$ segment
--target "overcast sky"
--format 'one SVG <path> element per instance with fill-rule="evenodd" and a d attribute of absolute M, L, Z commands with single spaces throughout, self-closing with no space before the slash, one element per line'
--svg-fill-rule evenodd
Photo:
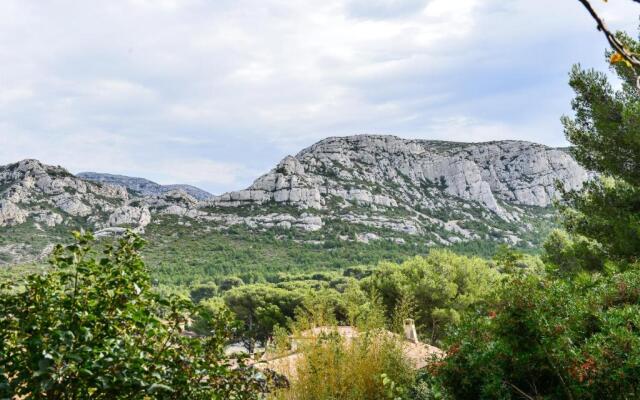
<path fill-rule="evenodd" d="M 327 136 L 364 133 L 397 135 L 401 137 L 469 141 L 520 139 L 555 145 L 565 145 L 559 117 L 570 112 L 571 93 L 566 78 L 573 62 L 605 70 L 603 52 L 607 44 L 577 0 L 112 0 L 108 1 L 2 0 L 0 4 L 0 165 L 31 157 L 67 167 L 71 172 L 93 171 L 142 176 L 163 183 L 190 183 L 216 193 L 242 188 L 283 158 Z M 612 28 L 626 29 L 635 35 L 640 7 L 627 0 L 594 1 Z"/>

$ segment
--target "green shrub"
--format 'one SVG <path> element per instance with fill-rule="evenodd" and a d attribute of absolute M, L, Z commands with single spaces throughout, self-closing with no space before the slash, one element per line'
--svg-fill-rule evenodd
<path fill-rule="evenodd" d="M 314 400 L 337 399 L 345 400 L 380 399 L 409 399 L 409 389 L 415 380 L 415 373 L 410 364 L 403 354 L 401 342 L 395 337 L 388 335 L 381 331 L 370 331 L 348 342 L 336 333 L 323 335 L 317 340 L 301 344 L 300 352 L 302 357 L 295 367 L 295 376 L 289 389 L 276 393 L 274 399 L 301 400 Z"/>
<path fill-rule="evenodd" d="M 451 339 L 452 344 L 445 363 L 436 371 L 456 399 L 531 398 L 575 399 L 630 399 L 640 397 L 640 270 L 634 270 L 606 277 L 582 275 L 571 281 L 542 279 L 534 276 L 514 280 L 506 286 L 499 302 L 477 317 L 468 319 Z"/>
<path fill-rule="evenodd" d="M 240 278 L 235 276 L 230 276 L 232 277 L 227 277 L 220 280 L 219 285 L 219 289 L 221 292 L 225 292 L 232 289 L 233 288 L 238 287 L 244 285 L 244 281 Z"/>
<path fill-rule="evenodd" d="M 75 243 L 66 247 L 58 246 L 53 253 L 51 270 L 45 274 L 31 274 L 21 286 L 4 283 L 0 288 L 0 398 L 95 399 L 139 399 L 162 398 L 219 399 L 249 399 L 257 397 L 257 384 L 245 368 L 231 369 L 223 354 L 223 346 L 230 334 L 228 313 L 223 312 L 208 319 L 207 324 L 211 335 L 203 339 L 190 337 L 184 334 L 190 320 L 198 317 L 200 309 L 187 300 L 174 296 L 166 298 L 152 292 L 148 272 L 139 255 L 143 240 L 129 232 L 114 245 L 106 244 L 100 257 L 93 249 L 94 242 L 92 235 L 75 233 Z"/>
<path fill-rule="evenodd" d="M 214 283 L 207 283 L 205 284 L 201 284 L 197 285 L 190 290 L 190 297 L 195 304 L 199 303 L 203 300 L 205 300 L 213 297 L 217 294 L 218 288 Z"/>

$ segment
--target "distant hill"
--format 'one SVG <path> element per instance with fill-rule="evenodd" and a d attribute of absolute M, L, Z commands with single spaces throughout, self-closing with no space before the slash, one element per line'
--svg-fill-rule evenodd
<path fill-rule="evenodd" d="M 190 185 L 182 184 L 162 185 L 144 178 L 124 176 L 105 173 L 87 172 L 82 172 L 75 175 L 81 178 L 87 180 L 123 186 L 144 196 L 159 195 L 174 190 L 181 190 L 199 200 L 204 200 L 212 197 L 212 194 L 202 189 Z"/>
<path fill-rule="evenodd" d="M 557 196 L 555 183 L 559 182 L 569 189 L 578 189 L 590 175 L 564 150 L 533 143 L 517 141 L 470 143 L 402 139 L 394 136 L 359 135 L 327 138 L 293 156 L 289 156 L 246 189 L 214 196 L 191 186 L 179 185 L 163 186 L 145 179 L 106 174 L 84 173 L 74 176 L 61 167 L 47 166 L 35 160 L 26 160 L 0 167 L 0 264 L 14 264 L 43 258 L 52 243 L 62 240 L 71 228 L 81 228 L 116 233 L 120 227 L 130 227 L 148 236 L 153 244 L 150 259 L 169 268 L 176 264 L 186 264 L 201 271 L 250 269 L 264 264 L 277 271 L 285 255 L 291 263 L 324 262 L 328 265 L 346 265 L 370 260 L 362 246 L 371 246 L 390 256 L 419 254 L 433 247 L 452 247 L 478 250 L 504 243 L 534 252 L 557 220 L 551 201 Z M 316 252 L 318 258 L 308 257 L 307 251 Z"/>

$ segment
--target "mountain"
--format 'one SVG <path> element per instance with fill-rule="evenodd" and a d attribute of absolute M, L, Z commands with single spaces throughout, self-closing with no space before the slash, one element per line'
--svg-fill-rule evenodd
<path fill-rule="evenodd" d="M 35 260 L 45 255 L 53 242 L 61 241 L 72 227 L 97 230 L 99 235 L 117 233 L 124 227 L 132 228 L 173 249 L 171 253 L 179 263 L 186 257 L 198 257 L 173 243 L 174 238 L 205 243 L 202 247 L 207 251 L 220 242 L 233 235 L 243 242 L 230 246 L 252 248 L 250 241 L 260 241 L 267 246 L 317 246 L 330 249 L 349 244 L 379 244 L 390 248 L 402 248 L 402 254 L 419 253 L 430 247 L 455 246 L 485 246 L 506 243 L 525 249 L 535 249 L 555 223 L 556 215 L 551 203 L 557 195 L 556 182 L 570 190 L 577 189 L 591 176 L 566 151 L 528 142 L 508 141 L 469 143 L 402 139 L 394 136 L 359 135 L 327 138 L 293 156 L 289 156 L 247 188 L 200 200 L 183 186 L 169 188 L 144 179 L 104 174 L 85 173 L 74 176 L 62 168 L 44 165 L 35 160 L 27 160 L 0 167 L 0 262 L 10 264 Z M 162 247 L 156 247 L 158 263 L 168 259 Z"/>
<path fill-rule="evenodd" d="M 132 177 L 104 173 L 88 172 L 82 172 L 75 175 L 86 180 L 122 186 L 143 196 L 149 196 L 160 195 L 167 192 L 175 190 L 181 190 L 193 197 L 199 200 L 205 200 L 210 198 L 214 195 L 206 191 L 191 185 L 182 184 L 162 185 L 144 178 Z"/>
<path fill-rule="evenodd" d="M 533 226 L 521 223 L 545 213 L 557 195 L 556 180 L 570 190 L 579 189 L 590 175 L 564 150 L 522 141 L 504 141 L 481 143 L 462 143 L 403 139 L 392 136 L 359 135 L 348 137 L 334 137 L 323 140 L 293 156 L 286 157 L 273 170 L 257 179 L 249 188 L 217 196 L 206 203 L 216 209 L 269 208 L 286 205 L 308 210 L 308 214 L 323 215 L 325 220 L 337 219 L 349 223 L 428 237 L 435 244 L 445 245 L 471 239 L 503 238 L 515 244 L 523 233 L 533 230 Z M 307 228 L 318 229 L 323 225 L 321 221 L 315 226 Z M 289 226 L 284 219 L 281 225 Z"/>
<path fill-rule="evenodd" d="M 481 143 L 464 143 L 402 139 L 392 136 L 362 136 L 326 138 L 294 156 L 286 157 L 276 168 L 258 179 L 246 190 L 231 192 L 214 198 L 213 203 L 222 206 L 239 206 L 245 204 L 260 204 L 271 201 L 293 204 L 303 207 L 324 208 L 329 198 L 336 197 L 357 203 L 389 207 L 407 205 L 431 208 L 438 207 L 437 197 L 449 196 L 465 201 L 474 202 L 506 219 L 513 219 L 517 215 L 507 211 L 508 204 L 545 207 L 550 205 L 556 194 L 555 181 L 559 180 L 569 189 L 578 189 L 588 177 L 587 172 L 575 162 L 565 149 L 555 149 L 533 143 L 518 141 L 505 141 Z"/>
<path fill-rule="evenodd" d="M 151 221 L 152 212 L 158 214 L 165 210 L 171 210 L 185 203 L 187 207 L 194 207 L 198 201 L 182 191 L 176 190 L 153 196 L 141 196 L 122 186 L 90 181 L 74 176 L 62 167 L 45 165 L 36 160 L 27 159 L 16 163 L 0 167 L 0 263 L 29 262 L 46 254 L 52 243 L 66 241 L 70 230 L 82 228 L 100 231 L 104 233 L 116 231 L 126 227 L 142 231 Z"/>

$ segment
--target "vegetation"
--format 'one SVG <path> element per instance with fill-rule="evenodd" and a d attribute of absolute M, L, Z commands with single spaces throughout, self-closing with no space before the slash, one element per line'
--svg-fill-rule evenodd
<path fill-rule="evenodd" d="M 356 265 L 377 263 L 381 260 L 398 261 L 414 255 L 425 254 L 428 250 L 424 244 L 414 246 L 412 241 L 405 245 L 401 245 L 388 241 L 375 241 L 368 244 L 338 240 L 332 240 L 311 234 L 307 236 L 289 237 L 291 232 L 274 230 L 266 232 L 256 232 L 240 226 L 226 232 L 214 231 L 196 221 L 192 221 L 191 226 L 178 225 L 167 220 L 162 223 L 149 225 L 145 236 L 150 242 L 144 253 L 145 259 L 151 268 L 153 276 L 161 286 L 193 286 L 213 280 L 223 280 L 230 276 L 236 276 L 246 283 L 262 282 L 275 280 L 279 274 L 295 274 L 308 272 L 337 271 Z"/>
<path fill-rule="evenodd" d="M 575 117 L 562 119 L 576 160 L 599 174 L 580 191 L 566 192 L 560 205 L 565 229 L 550 232 L 541 258 L 481 240 L 452 246 L 450 250 L 427 250 L 426 237 L 403 236 L 404 244 L 381 240 L 365 245 L 351 239 L 363 228 L 336 220 L 317 233 L 274 229 L 258 233 L 237 226 L 223 233 L 195 221 L 155 221 L 147 230 L 153 244 L 143 251 L 143 241 L 131 232 L 114 242 L 96 243 L 90 234 L 76 233 L 73 244 L 55 247 L 49 270 L 35 266 L 2 271 L 0 289 L 0 398 L 74 399 L 78 398 L 153 399 L 255 399 L 267 396 L 275 400 L 366 399 L 640 399 L 640 94 L 635 67 L 640 67 L 640 44 L 623 34 L 608 38 L 616 51 L 607 54 L 622 85 L 616 90 L 604 73 L 574 67 L 569 82 L 577 94 L 573 102 Z M 362 333 L 351 340 L 331 333 L 298 344 L 299 361 L 288 385 L 272 386 L 272 376 L 225 356 L 224 349 L 230 342 L 242 341 L 250 351 L 267 344 L 284 354 L 294 351 L 287 339 L 319 325 L 352 325 Z M 426 369 L 416 372 L 404 353 L 398 334 L 406 317 L 415 318 L 421 339 L 446 348 L 446 358 L 431 360 Z M 496 230 L 475 226 L 479 211 L 470 207 L 462 214 L 446 210 L 423 210 L 449 220 L 456 219 L 489 238 Z M 43 245 L 44 239 L 25 228 L 13 231 L 19 238 Z M 538 234 L 549 231 L 550 223 L 520 220 L 534 225 Z M 426 191 L 445 185 L 443 179 L 423 183 Z M 494 226 L 509 231 L 514 224 L 504 221 Z M 151 276 L 140 254 L 154 267 Z M 547 214 L 549 210 L 537 209 L 527 215 Z M 0 234 L 0 246 L 12 242 Z M 249 207 L 241 212 L 250 215 L 255 211 Z"/>
<path fill-rule="evenodd" d="M 302 360 L 296 367 L 296 378 L 289 389 L 278 392 L 273 398 L 292 400 L 313 400 L 336 399 L 350 400 L 371 399 L 415 399 L 415 397 L 408 397 L 410 388 L 416 379 L 415 374 L 408 360 L 403 355 L 401 344 L 396 338 L 385 335 L 380 331 L 372 331 L 366 335 L 347 341 L 338 334 L 327 334 L 317 340 L 302 344 L 300 351 L 303 355 Z"/>
<path fill-rule="evenodd" d="M 337 271 L 356 265 L 374 265 L 381 261 L 401 262 L 417 255 L 425 255 L 440 243 L 441 238 L 449 238 L 452 233 L 434 224 L 424 235 L 413 235 L 390 230 L 345 222 L 329 215 L 323 215 L 325 225 L 320 231 L 308 232 L 295 229 L 272 228 L 262 231 L 239 225 L 222 230 L 212 222 L 168 215 L 156 215 L 152 223 L 145 228 L 144 238 L 150 243 L 141 251 L 155 284 L 171 290 L 216 282 L 231 276 L 239 277 L 246 283 L 269 281 L 281 273 L 293 274 L 302 272 Z M 539 252 L 542 238 L 555 226 L 551 217 L 557 212 L 551 208 L 530 207 L 525 212 L 526 219 L 517 224 L 504 221 L 494 214 L 483 211 L 478 207 L 463 208 L 460 201 L 460 210 L 428 209 L 420 210 L 423 214 L 446 220 L 457 220 L 462 228 L 479 232 L 480 238 L 454 244 L 449 247 L 459 254 L 491 257 L 506 232 L 516 232 L 523 239 L 518 245 L 519 250 L 531 253 Z M 32 219 L 23 224 L 9 227 L 0 227 L 0 265 L 13 259 L 19 254 L 26 260 L 39 256 L 50 243 L 69 243 L 69 230 L 74 229 L 90 229 L 93 225 L 78 216 L 67 225 L 45 226 Z M 335 207 L 336 212 L 352 213 L 365 215 L 370 212 L 367 206 L 351 205 L 345 208 Z M 356 241 L 356 235 L 369 232 L 388 239 L 374 240 L 367 244 Z M 409 218 L 413 215 L 406 210 L 389 208 L 385 213 L 391 218 Z M 258 213 L 257 209 L 247 207 L 238 209 L 239 214 Z M 521 224 L 528 224 L 535 229 L 531 232 L 520 232 Z M 286 209 L 279 211 L 294 214 L 302 211 Z M 24 248 L 15 248 L 14 243 L 28 243 Z M 495 229 L 481 222 L 489 220 Z M 19 269 L 14 268 L 14 273 L 20 273 Z"/>
<path fill-rule="evenodd" d="M 425 396 L 423 376 L 415 371 L 413 362 L 404 351 L 401 336 L 390 334 L 385 328 L 384 308 L 380 302 L 375 299 L 366 300 L 360 306 L 353 310 L 351 323 L 359 334 L 355 336 L 342 336 L 338 333 L 331 304 L 316 298 L 297 311 L 295 320 L 288 324 L 292 334 L 288 337 L 285 329 L 275 329 L 274 344 L 275 355 L 290 355 L 293 338 L 299 361 L 284 367 L 293 378 L 290 387 L 275 391 L 270 398 L 275 400 L 370 399 L 425 400 L 431 398 Z M 309 330 L 317 327 L 324 327 L 316 336 L 311 335 Z M 352 292 L 344 297 L 353 297 Z"/>
<path fill-rule="evenodd" d="M 220 297 L 242 324 L 237 335 L 252 350 L 256 343 L 265 343 L 277 326 L 288 327 L 300 312 L 311 312 L 322 306 L 326 317 L 332 322 L 344 325 L 356 324 L 360 320 L 368 318 L 372 304 L 379 304 L 382 311 L 382 324 L 393 330 L 398 330 L 398 320 L 411 317 L 415 319 L 424 339 L 434 343 L 441 339 L 448 328 L 459 323 L 463 315 L 476 306 L 487 302 L 495 296 L 495 289 L 505 276 L 503 263 L 484 260 L 476 257 L 459 256 L 449 251 L 435 251 L 424 257 L 415 257 L 402 263 L 383 262 L 373 267 L 350 268 L 341 272 L 331 272 L 289 275 L 283 274 L 269 282 L 240 285 L 211 296 Z M 520 256 L 516 269 L 537 272 L 542 265 L 536 257 Z M 199 286 L 197 292 L 202 293 Z"/>
<path fill-rule="evenodd" d="M 468 318 L 452 335 L 448 358 L 434 371 L 452 396 L 461 399 L 493 398 L 626 399 L 640 397 L 640 333 L 640 250 L 638 194 L 640 190 L 640 148 L 638 144 L 640 95 L 636 86 L 636 76 L 629 63 L 616 63 L 612 67 L 622 82 L 621 89 L 615 91 L 603 73 L 573 68 L 570 82 L 576 93 L 573 103 L 575 118 L 564 118 L 567 136 L 574 146 L 571 151 L 584 166 L 599 173 L 599 177 L 586 185 L 582 191 L 566 193 L 563 212 L 568 233 L 554 232 L 545 245 L 548 275 L 517 277 L 505 283 L 495 304 L 477 308 L 477 316 Z M 617 38 L 636 54 L 640 44 L 621 34 Z"/>
<path fill-rule="evenodd" d="M 564 399 L 637 398 L 640 381 L 637 370 L 640 359 L 638 327 L 640 322 L 640 272 L 631 271 L 610 276 L 584 276 L 577 280 L 549 279 L 532 276 L 515 280 L 504 287 L 500 301 L 478 311 L 479 317 L 469 318 L 453 336 L 446 363 L 436 372 L 453 396 L 460 399 L 495 398 L 519 398 L 523 397 Z"/>
<path fill-rule="evenodd" d="M 296 308 L 302 303 L 302 297 L 300 293 L 266 285 L 256 284 L 257 285 L 240 286 L 225 293 L 224 298 L 226 304 L 243 323 L 243 329 L 240 335 L 252 350 L 254 346 L 254 340 L 265 341 L 271 334 L 275 326 L 284 326 L 287 322 L 287 317 L 292 317 Z"/>
<path fill-rule="evenodd" d="M 21 287 L 4 283 L 0 288 L 0 398 L 40 398 L 53 399 L 102 398 L 133 399 L 140 398 L 247 399 L 256 397 L 258 383 L 242 364 L 233 370 L 223 354 L 223 346 L 231 332 L 229 313 L 208 316 L 207 327 L 209 334 L 206 338 L 192 338 L 184 334 L 190 320 L 199 316 L 199 310 L 190 301 L 175 297 L 162 297 L 152 291 L 149 275 L 139 255 L 143 240 L 132 234 L 127 234 L 114 245 L 106 245 L 101 255 L 94 254 L 92 235 L 75 233 L 76 242 L 66 247 L 57 246 L 52 257 L 52 269 L 48 273 L 29 275 Z"/>
<path fill-rule="evenodd" d="M 476 305 L 487 301 L 492 295 L 493 289 L 500 280 L 501 275 L 494 266 L 479 258 L 473 258 L 457 255 L 449 251 L 434 251 L 426 257 L 416 257 L 399 264 L 386 262 L 379 265 L 370 276 L 363 281 L 363 285 L 367 292 L 379 294 L 384 305 L 387 317 L 391 320 L 402 300 L 413 305 L 411 313 L 421 331 L 428 334 L 433 343 L 440 338 L 447 327 L 460 321 L 461 315 Z"/>

